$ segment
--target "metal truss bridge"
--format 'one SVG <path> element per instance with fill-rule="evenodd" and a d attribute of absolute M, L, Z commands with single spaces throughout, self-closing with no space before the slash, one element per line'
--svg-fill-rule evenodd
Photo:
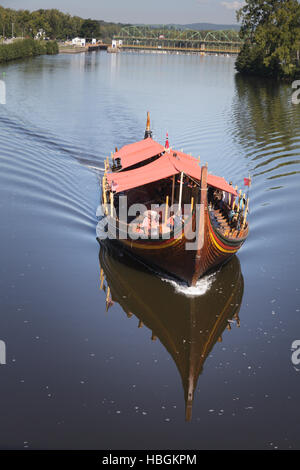
<path fill-rule="evenodd" d="M 234 30 L 210 31 L 181 30 L 164 27 L 132 26 L 122 27 L 118 35 L 114 36 L 114 39 L 121 42 L 120 49 L 147 50 L 156 50 L 190 52 L 197 53 L 238 54 L 243 43 L 239 36 L 239 32 Z"/>

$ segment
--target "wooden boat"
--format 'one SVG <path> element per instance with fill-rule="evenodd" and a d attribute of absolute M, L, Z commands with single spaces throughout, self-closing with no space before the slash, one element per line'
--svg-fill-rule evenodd
<path fill-rule="evenodd" d="M 144 140 L 125 146 L 111 155 L 111 166 L 106 159 L 103 181 L 102 202 L 108 225 L 107 235 L 113 243 L 117 243 L 127 250 L 133 255 L 159 270 L 183 280 L 190 285 L 195 285 L 200 277 L 224 263 L 238 251 L 248 236 L 247 216 L 249 200 L 223 178 L 208 173 L 207 164 L 201 167 L 198 159 L 169 147 L 168 138 L 164 146 L 153 140 L 150 128 L 150 118 L 148 113 Z M 128 208 L 138 203 L 147 210 L 141 210 L 133 216 L 128 213 Z M 160 215 L 155 222 L 154 212 Z"/>
<path fill-rule="evenodd" d="M 239 261 L 236 256 L 213 276 L 214 280 L 210 288 L 202 296 L 190 297 L 175 292 L 173 285 L 155 276 L 140 263 L 134 263 L 131 256 L 123 255 L 109 244 L 104 242 L 100 247 L 101 286 L 106 292 L 106 310 L 110 309 L 116 302 L 121 306 L 128 318 L 136 317 L 139 321 L 132 327 L 140 328 L 144 326 L 149 329 L 149 336 L 154 342 L 157 338 L 165 347 L 175 362 L 180 375 L 184 392 L 186 421 L 191 419 L 193 399 L 199 376 L 202 372 L 206 360 L 217 343 L 221 342 L 225 332 L 235 326 L 240 326 L 239 312 L 243 296 L 244 283 Z"/>

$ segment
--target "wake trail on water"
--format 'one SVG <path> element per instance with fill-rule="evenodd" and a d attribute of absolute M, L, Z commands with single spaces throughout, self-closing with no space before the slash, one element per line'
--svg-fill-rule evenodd
<path fill-rule="evenodd" d="M 23 120 L 18 116 L 10 112 L 4 116 L 0 114 L 0 123 L 8 128 L 18 132 L 20 134 L 32 139 L 33 141 L 38 142 L 52 150 L 56 150 L 67 155 L 72 157 L 81 163 L 87 166 L 87 164 L 98 164 L 103 161 L 99 156 L 89 153 L 83 148 L 75 147 L 74 144 L 56 135 L 52 134 L 47 129 L 39 128 L 28 121 L 27 122 Z"/>
<path fill-rule="evenodd" d="M 31 122 L 18 117 L 15 113 L 5 110 L 0 116 L 1 133 L 0 137 L 1 155 L 1 189 L 14 197 L 14 209 L 20 208 L 34 210 L 42 222 L 49 224 L 51 228 L 55 225 L 69 228 L 80 233 L 81 228 L 85 234 L 87 229 L 91 234 L 95 226 L 95 210 L 96 198 L 93 191 L 95 186 L 94 177 L 89 176 L 89 171 L 82 171 L 81 167 L 86 166 L 84 158 L 88 155 L 83 149 L 77 148 L 67 140 L 31 123 Z M 102 164 L 101 159 L 97 158 L 97 164 Z"/>
<path fill-rule="evenodd" d="M 188 297 L 197 297 L 205 295 L 211 288 L 213 284 L 216 279 L 216 272 L 208 275 L 198 280 L 195 286 L 187 286 L 184 282 L 176 281 L 171 279 L 165 278 L 161 278 L 163 282 L 166 282 L 172 285 L 176 293 L 179 294 L 184 295 Z"/>

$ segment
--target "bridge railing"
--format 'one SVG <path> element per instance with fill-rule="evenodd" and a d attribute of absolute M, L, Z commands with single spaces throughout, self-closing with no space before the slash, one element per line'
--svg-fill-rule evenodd
<path fill-rule="evenodd" d="M 239 53 L 243 43 L 239 35 L 238 31 L 231 30 L 225 31 L 204 31 L 182 30 L 167 28 L 155 28 L 136 26 L 128 26 L 121 29 L 120 33 L 113 38 L 121 43 L 123 48 L 127 48 L 131 47 L 137 49 L 147 48 L 150 49 L 162 49 L 169 50 L 173 49 L 178 50 L 193 50 L 203 52 L 207 51 L 224 52 Z"/>

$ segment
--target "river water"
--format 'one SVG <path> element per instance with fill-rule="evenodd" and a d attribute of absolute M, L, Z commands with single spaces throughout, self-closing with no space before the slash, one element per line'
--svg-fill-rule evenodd
<path fill-rule="evenodd" d="M 6 364 L 0 365 L 0 449 L 136 449 L 299 448 L 300 390 L 300 367 L 292 362 L 292 342 L 300 340 L 299 255 L 300 107 L 292 103 L 291 84 L 280 84 L 235 76 L 233 58 L 180 55 L 93 52 L 88 54 L 45 56 L 0 66 L 7 92 L 6 105 L 0 105 L 0 212 L 1 216 L 0 339 L 6 346 Z M 96 237 L 96 210 L 100 199 L 99 174 L 87 165 L 103 167 L 103 160 L 113 149 L 143 138 L 147 109 L 151 112 L 153 136 L 162 143 L 168 130 L 171 146 L 207 160 L 211 172 L 225 177 L 243 188 L 243 178 L 252 175 L 250 194 L 250 236 L 236 257 L 218 273 L 203 279 L 194 290 L 155 276 L 119 254 L 99 246 Z"/>

